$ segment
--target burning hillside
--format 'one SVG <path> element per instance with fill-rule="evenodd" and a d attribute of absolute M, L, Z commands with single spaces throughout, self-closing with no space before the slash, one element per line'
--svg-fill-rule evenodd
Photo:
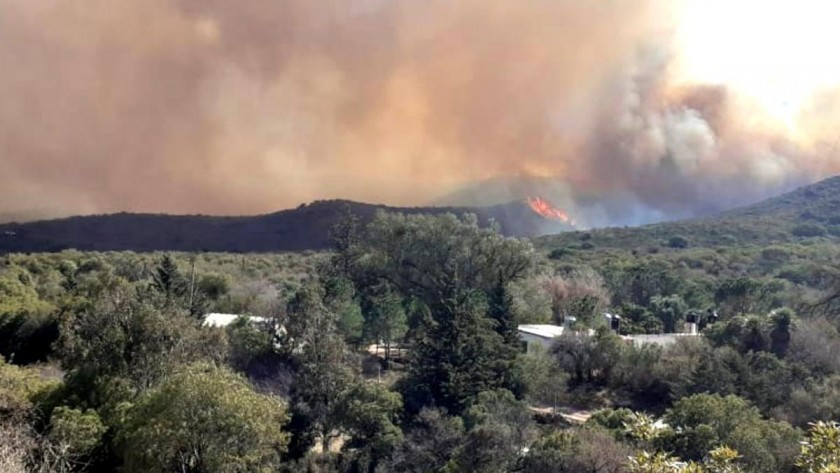
<path fill-rule="evenodd" d="M 574 223 L 565 211 L 563 211 L 554 207 L 547 201 L 541 197 L 537 196 L 535 197 L 529 197 L 527 200 L 529 207 L 536 213 L 546 219 L 559 221 L 570 225 L 574 225 Z"/>

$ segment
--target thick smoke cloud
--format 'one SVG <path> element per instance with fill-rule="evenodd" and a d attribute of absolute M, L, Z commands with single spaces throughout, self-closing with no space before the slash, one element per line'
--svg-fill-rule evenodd
<path fill-rule="evenodd" d="M 224 214 L 268 212 L 318 198 L 344 198 L 413 206 L 445 198 L 476 181 L 523 176 L 550 177 L 552 196 L 587 224 L 617 223 L 696 214 L 748 201 L 839 170 L 838 161 L 817 148 L 832 131 L 821 125 L 840 108 L 821 104 L 808 110 L 806 136 L 795 136 L 767 122 L 724 86 L 676 83 L 672 69 L 677 55 L 669 39 L 674 19 L 671 1 L 497 0 L 251 0 L 237 3 L 226 0 L 0 0 L 0 215 L 55 215 L 126 210 Z M 485 190 L 470 194 L 480 203 L 491 203 Z M 529 191 L 509 186 L 510 198 Z"/>

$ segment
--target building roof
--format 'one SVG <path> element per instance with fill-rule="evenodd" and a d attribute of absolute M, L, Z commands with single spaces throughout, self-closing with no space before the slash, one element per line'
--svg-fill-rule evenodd
<path fill-rule="evenodd" d="M 701 335 L 697 333 L 665 333 L 661 334 L 642 334 L 626 335 L 622 336 L 623 339 L 632 342 L 634 345 L 639 346 L 646 344 L 651 344 L 658 345 L 663 347 L 675 344 L 678 339 L 685 337 L 695 337 Z"/>
<path fill-rule="evenodd" d="M 545 324 L 526 324 L 518 326 L 518 331 L 524 333 L 548 339 L 556 338 L 562 335 L 565 327 L 555 325 Z"/>
<path fill-rule="evenodd" d="M 212 327 L 225 327 L 229 325 L 239 318 L 244 316 L 237 314 L 211 313 L 204 316 L 203 326 Z M 262 322 L 266 321 L 265 317 L 246 316 L 250 322 Z"/>

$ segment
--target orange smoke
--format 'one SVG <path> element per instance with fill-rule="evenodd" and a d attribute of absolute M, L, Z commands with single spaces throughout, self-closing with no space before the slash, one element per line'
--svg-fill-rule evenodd
<path fill-rule="evenodd" d="M 568 215 L 568 214 L 561 210 L 553 207 L 551 204 L 542 198 L 537 196 L 538 197 L 529 197 L 527 201 L 530 207 L 534 212 L 547 219 L 561 221 L 568 224 L 574 224 Z"/>

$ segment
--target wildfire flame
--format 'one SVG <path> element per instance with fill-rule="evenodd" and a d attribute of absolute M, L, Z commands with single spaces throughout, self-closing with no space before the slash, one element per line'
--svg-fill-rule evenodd
<path fill-rule="evenodd" d="M 530 207 L 534 212 L 547 219 L 556 220 L 561 221 L 568 224 L 572 224 L 572 221 L 567 213 L 559 209 L 555 208 L 549 203 L 541 197 L 529 197 L 527 201 Z"/>

